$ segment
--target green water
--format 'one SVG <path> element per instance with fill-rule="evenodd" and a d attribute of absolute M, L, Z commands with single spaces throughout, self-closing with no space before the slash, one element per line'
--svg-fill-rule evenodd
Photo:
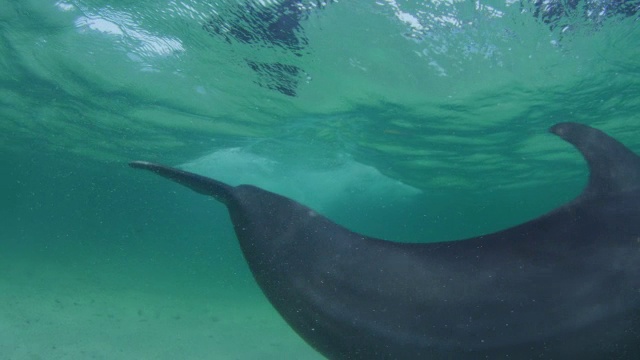
<path fill-rule="evenodd" d="M 577 121 L 603 129 L 639 153 L 640 147 L 640 23 L 637 16 L 609 16 L 596 20 L 568 12 L 559 26 L 551 26 L 532 14 L 532 8 L 514 1 L 342 1 L 311 12 L 301 23 L 306 44 L 299 52 L 268 43 L 245 43 L 206 32 L 204 25 L 216 15 L 229 16 L 237 1 L 108 1 L 0 0 L 0 211 L 0 359 L 317 359 L 322 358 L 293 333 L 271 308 L 254 283 L 239 250 L 226 210 L 218 203 L 125 165 L 129 160 L 150 160 L 183 167 L 235 184 L 250 183 L 287 195 L 313 207 L 345 226 L 372 236 L 410 242 L 458 239 L 494 231 L 541 214 L 579 194 L 588 174 L 583 161 L 573 148 L 545 131 L 559 121 Z M 251 68 L 250 62 L 293 65 L 299 72 L 282 76 L 294 82 L 289 95 L 270 86 L 272 78 Z"/>

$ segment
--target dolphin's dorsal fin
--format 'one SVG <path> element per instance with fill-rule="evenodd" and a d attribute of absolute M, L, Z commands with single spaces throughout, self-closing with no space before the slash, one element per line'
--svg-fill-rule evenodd
<path fill-rule="evenodd" d="M 634 153 L 618 141 L 599 130 L 578 123 L 567 122 L 557 124 L 550 128 L 550 131 L 572 144 L 579 150 L 587 161 L 590 172 L 589 182 L 581 197 L 604 197 L 631 191 L 640 188 L 640 157 Z"/>

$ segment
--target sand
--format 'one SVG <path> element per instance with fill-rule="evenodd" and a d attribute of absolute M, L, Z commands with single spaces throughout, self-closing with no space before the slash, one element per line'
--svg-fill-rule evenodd
<path fill-rule="evenodd" d="M 9 360 L 60 359 L 168 359 L 293 359 L 323 359 L 296 335 L 270 306 L 251 279 L 244 281 L 229 280 L 225 283 L 206 280 L 216 274 L 194 272 L 178 267 L 178 271 L 170 270 L 175 264 L 166 264 L 161 261 L 141 264 L 129 259 L 123 262 L 94 261 L 89 257 L 80 260 L 71 255 L 66 258 L 44 253 L 35 256 L 4 249 L 0 253 L 0 358 Z"/>

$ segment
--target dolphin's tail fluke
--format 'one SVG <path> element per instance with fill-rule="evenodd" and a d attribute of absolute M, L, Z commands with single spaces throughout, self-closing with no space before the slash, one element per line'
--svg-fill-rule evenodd
<path fill-rule="evenodd" d="M 185 186 L 199 193 L 210 196 L 223 203 L 228 204 L 232 198 L 234 187 L 219 181 L 189 172 L 166 166 L 143 161 L 134 161 L 129 163 L 130 167 L 148 170 Z"/>

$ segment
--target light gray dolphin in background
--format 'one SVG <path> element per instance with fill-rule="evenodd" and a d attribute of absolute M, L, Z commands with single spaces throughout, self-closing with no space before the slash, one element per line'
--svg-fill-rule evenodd
<path fill-rule="evenodd" d="M 589 183 L 581 195 L 574 200 L 538 218 L 505 230 L 464 240 L 421 244 L 393 242 L 368 237 L 348 230 L 307 207 L 287 198 L 250 185 L 231 186 L 203 176 L 147 162 L 132 162 L 130 166 L 151 171 L 218 200 L 227 206 L 245 258 L 258 284 L 271 303 L 294 330 L 315 349 L 331 359 L 640 359 L 640 158 L 619 142 L 599 130 L 577 123 L 560 123 L 549 130 L 574 145 L 586 159 L 590 170 Z"/>

